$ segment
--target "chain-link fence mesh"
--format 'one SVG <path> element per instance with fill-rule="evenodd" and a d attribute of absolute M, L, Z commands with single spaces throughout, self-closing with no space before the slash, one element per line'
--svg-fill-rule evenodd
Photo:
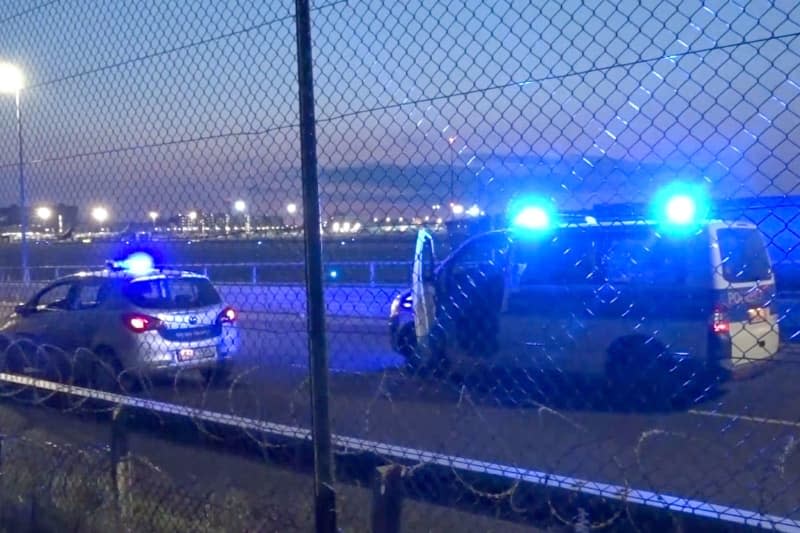
<path fill-rule="evenodd" d="M 387 2 L 317 1 L 310 6 L 316 146 L 322 233 L 329 388 L 314 390 L 317 402 L 329 402 L 340 518 L 372 508 L 372 521 L 344 519 L 345 528 L 510 530 L 513 522 L 559 527 L 663 529 L 671 518 L 696 512 L 725 524 L 756 516 L 766 524 L 799 527 L 796 392 L 799 279 L 797 250 L 800 9 L 792 2 Z M 296 20 L 292 2 L 7 2 L 0 4 L 0 294 L 5 315 L 2 330 L 3 397 L 51 407 L 38 421 L 59 431 L 86 413 L 109 425 L 113 404 L 144 417 L 123 425 L 174 442 L 197 438 L 221 457 L 250 453 L 307 475 L 311 464 L 312 388 L 309 355 L 308 265 L 314 249 L 306 247 L 302 164 Z M 220 467 L 187 459 L 184 469 L 208 469 L 190 506 L 175 510 L 170 529 L 282 530 L 308 527 L 309 522 L 268 522 L 258 504 L 204 500 Z M 211 522 L 210 506 L 246 510 L 247 520 Z M 147 519 L 154 518 L 164 488 L 139 495 Z M 67 501 L 48 489 L 36 504 L 63 512 Z M 79 489 L 106 511 L 107 486 Z M 310 514 L 314 493 L 300 482 L 293 495 Z M 62 483 L 43 466 L 30 467 L 38 485 Z M 84 473 L 108 458 L 73 452 Z M 376 490 L 372 496 L 345 497 L 353 484 Z M 126 528 L 146 531 L 160 526 L 130 518 Z M 632 508 L 657 509 L 655 521 L 642 521 Z M 154 461 L 167 456 L 153 445 L 144 454 Z M 4 473 L 21 461 L 13 455 L 2 459 Z M 490 517 L 464 521 L 461 511 Z"/>

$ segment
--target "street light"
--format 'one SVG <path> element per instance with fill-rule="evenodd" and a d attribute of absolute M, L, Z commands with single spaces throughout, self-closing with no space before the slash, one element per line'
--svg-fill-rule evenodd
<path fill-rule="evenodd" d="M 293 215 L 297 213 L 297 205 L 294 203 L 290 203 L 286 206 L 287 212 L 291 215 Z"/>
<path fill-rule="evenodd" d="M 41 220 L 46 222 L 51 218 L 53 213 L 51 208 L 46 206 L 39 206 L 35 212 L 37 217 Z"/>
<path fill-rule="evenodd" d="M 248 233 L 251 231 L 251 225 L 250 216 L 247 212 L 247 205 L 245 201 L 240 199 L 235 201 L 233 206 L 235 211 L 245 216 L 245 232 Z"/>
<path fill-rule="evenodd" d="M 155 231 L 157 219 L 159 218 L 159 213 L 155 211 L 149 211 L 148 215 L 152 222 L 153 228 Z"/>
<path fill-rule="evenodd" d="M 20 213 L 21 239 L 21 265 L 23 273 L 23 280 L 26 284 L 29 280 L 27 238 L 28 217 L 25 186 L 24 165 L 24 158 L 22 121 L 20 101 L 20 94 L 25 84 L 24 76 L 21 70 L 12 63 L 0 62 L 0 93 L 15 96 L 18 145 L 18 158 Z"/>
<path fill-rule="evenodd" d="M 102 206 L 95 206 L 91 211 L 91 216 L 97 223 L 101 225 L 101 230 L 104 223 L 108 221 L 109 217 L 109 212 L 107 208 Z"/>

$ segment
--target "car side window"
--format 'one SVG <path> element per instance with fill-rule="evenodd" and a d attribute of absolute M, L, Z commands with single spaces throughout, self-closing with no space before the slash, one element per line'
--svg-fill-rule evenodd
<path fill-rule="evenodd" d="M 109 291 L 109 283 L 102 280 L 92 280 L 81 283 L 77 288 L 77 293 L 75 303 L 76 309 L 83 310 L 95 308 L 104 302 L 108 295 Z"/>
<path fill-rule="evenodd" d="M 74 284 L 70 283 L 60 283 L 42 291 L 35 300 L 34 305 L 38 311 L 51 310 L 70 310 L 74 296 Z"/>

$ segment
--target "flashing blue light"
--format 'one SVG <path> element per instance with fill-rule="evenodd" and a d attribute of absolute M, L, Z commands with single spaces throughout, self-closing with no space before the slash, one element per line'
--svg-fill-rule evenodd
<path fill-rule="evenodd" d="M 131 274 L 136 275 L 143 275 L 152 272 L 154 269 L 154 260 L 149 254 L 142 252 L 136 252 L 127 257 L 127 258 L 119 263 L 120 267 Z"/>
<path fill-rule="evenodd" d="M 536 206 L 530 206 L 522 209 L 514 218 L 513 222 L 515 226 L 527 229 L 545 229 L 550 226 L 550 217 L 546 210 L 542 207 Z"/>
<path fill-rule="evenodd" d="M 697 229 L 699 225 L 706 221 L 710 211 L 710 202 L 704 189 L 697 185 L 682 183 L 674 183 L 661 190 L 655 197 L 653 204 L 653 216 L 661 225 L 663 229 L 675 234 L 690 233 Z"/>
<path fill-rule="evenodd" d="M 535 235 L 544 233 L 556 226 L 558 217 L 552 202 L 545 198 L 537 197 L 525 197 L 514 200 L 509 209 L 509 218 L 512 228 Z"/>
<path fill-rule="evenodd" d="M 668 221 L 674 224 L 683 225 L 692 223 L 695 219 L 697 208 L 695 200 L 687 195 L 676 195 L 668 200 L 665 207 L 665 214 Z"/>

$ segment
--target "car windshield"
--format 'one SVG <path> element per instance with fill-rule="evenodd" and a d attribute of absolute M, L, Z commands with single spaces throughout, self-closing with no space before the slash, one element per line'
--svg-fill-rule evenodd
<path fill-rule="evenodd" d="M 202 278 L 154 278 L 145 280 L 134 281 L 127 285 L 124 291 L 127 298 L 138 307 L 149 309 L 162 309 L 179 310 L 199 308 L 221 304 L 221 299 L 218 293 L 209 280 Z"/>
<path fill-rule="evenodd" d="M 733 283 L 763 281 L 771 279 L 772 274 L 770 261 L 763 241 L 758 231 L 753 228 L 725 228 L 717 231 L 722 263 L 722 273 L 726 281 Z"/>

